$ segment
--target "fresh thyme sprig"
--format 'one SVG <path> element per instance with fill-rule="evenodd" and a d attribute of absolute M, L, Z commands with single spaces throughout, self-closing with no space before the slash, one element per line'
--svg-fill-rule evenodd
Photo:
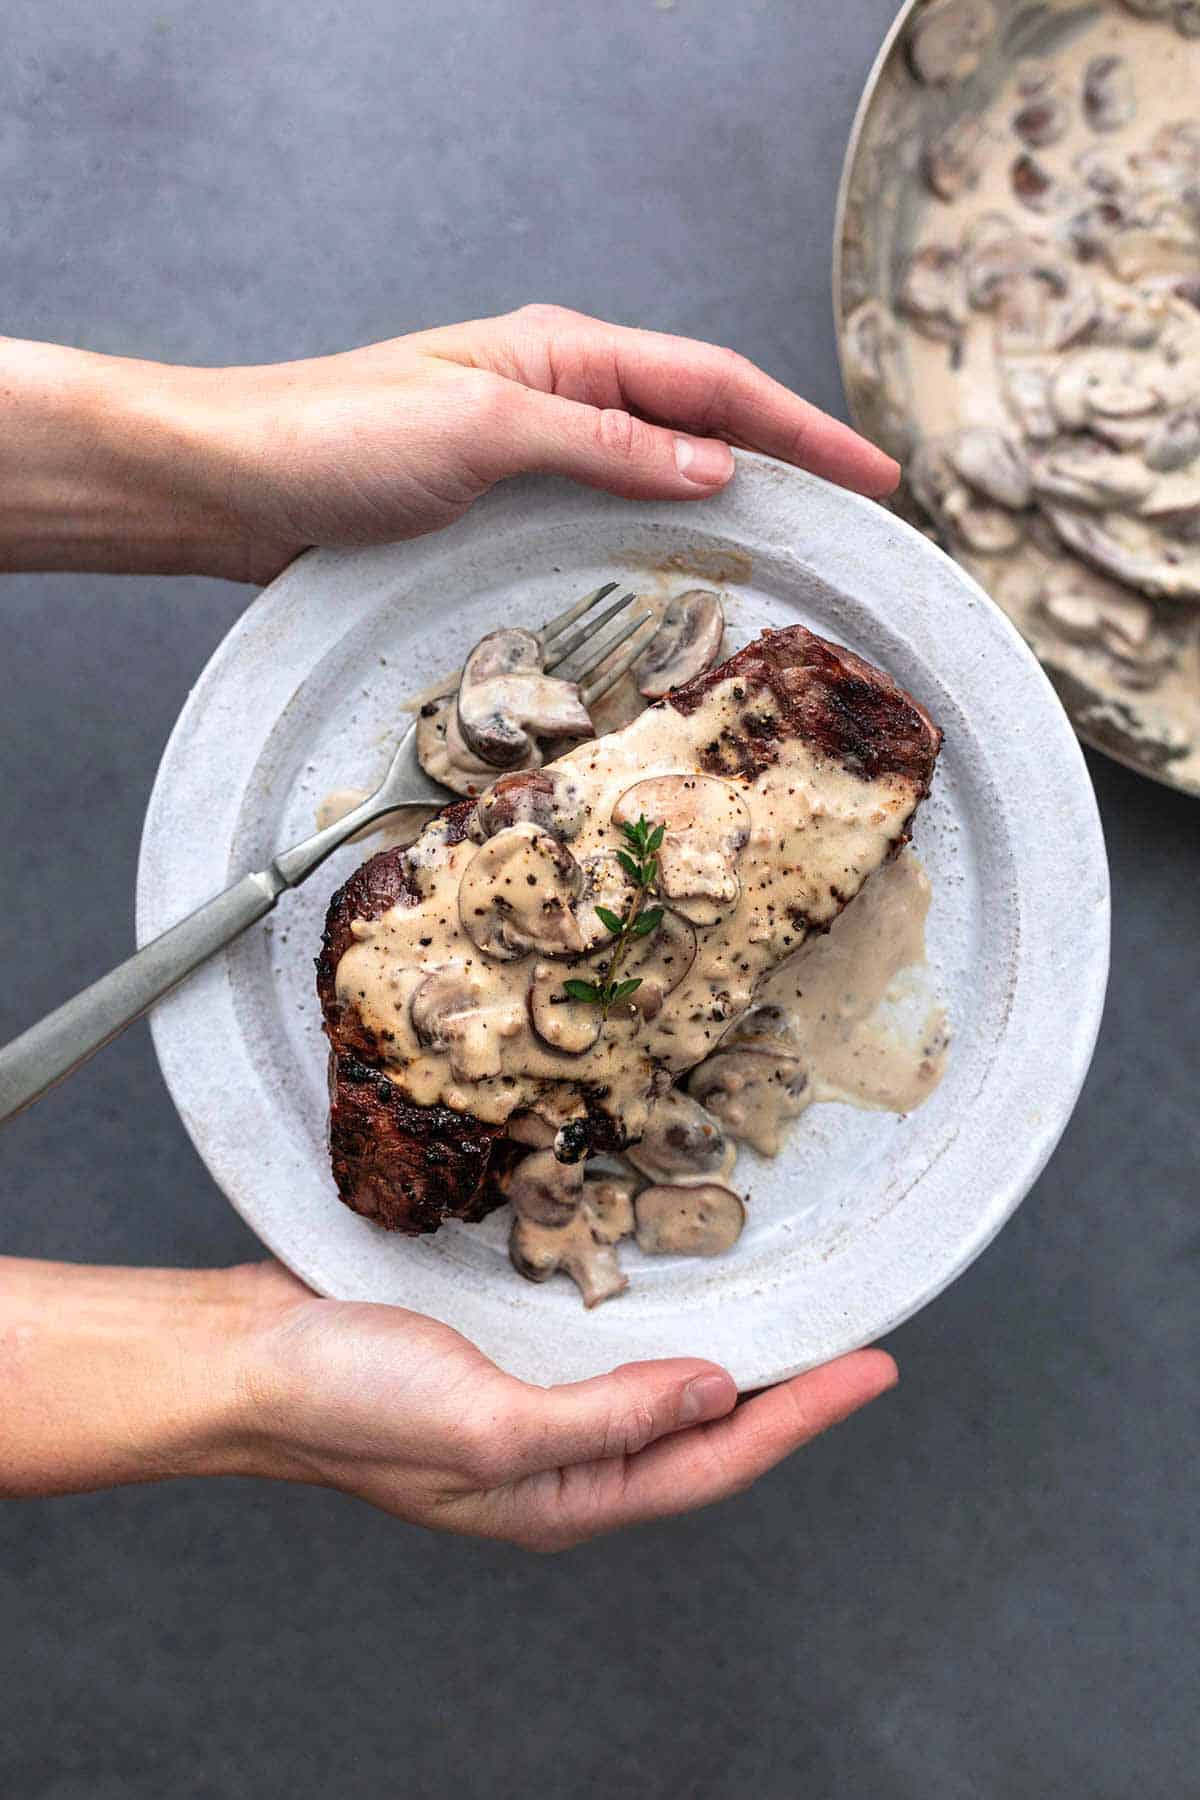
<path fill-rule="evenodd" d="M 646 906 L 658 877 L 658 851 L 663 841 L 665 828 L 662 824 L 653 825 L 642 815 L 635 824 L 624 824 L 621 829 L 629 847 L 617 851 L 617 858 L 626 874 L 635 885 L 635 892 L 629 908 L 623 918 L 603 906 L 596 906 L 597 915 L 615 941 L 611 955 L 598 981 L 567 979 L 563 985 L 564 993 L 572 999 L 601 1008 L 603 1018 L 607 1019 L 611 1007 L 634 993 L 641 984 L 641 976 L 617 980 L 618 971 L 630 944 L 653 933 L 661 923 L 664 911 L 663 906 Z"/>

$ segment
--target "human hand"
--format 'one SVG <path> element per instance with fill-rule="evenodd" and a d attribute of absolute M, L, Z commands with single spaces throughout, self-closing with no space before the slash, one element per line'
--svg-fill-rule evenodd
<path fill-rule="evenodd" d="M 401 1308 L 320 1300 L 273 1261 L 214 1271 L 103 1268 L 0 1258 L 0 1495 L 46 1495 L 182 1476 L 247 1475 L 318 1484 L 349 1493 L 414 1524 L 552 1551 L 630 1524 L 692 1510 L 739 1492 L 787 1455 L 895 1384 L 895 1364 L 880 1350 L 859 1351 L 739 1403 L 730 1376 L 706 1360 L 687 1358 L 629 1364 L 589 1381 L 542 1390 L 506 1375 L 453 1329 Z"/>
<path fill-rule="evenodd" d="M 892 1358 L 877 1350 L 859 1351 L 740 1403 L 729 1374 L 698 1358 L 632 1363 L 592 1380 L 543 1390 L 507 1376 L 453 1329 L 400 1308 L 317 1300 L 276 1264 L 237 1273 L 257 1280 L 261 1299 L 273 1309 L 251 1333 L 245 1364 L 256 1403 L 254 1472 L 338 1488 L 414 1524 L 505 1541 L 536 1551 L 558 1550 L 624 1526 L 693 1510 L 742 1491 L 781 1459 L 895 1384 Z"/>
<path fill-rule="evenodd" d="M 100 356 L 49 345 L 0 339 L 0 375 L 7 401 L 0 567 L 195 572 L 266 582 L 308 545 L 371 543 L 413 537 L 453 522 L 494 483 L 525 470 L 556 473 L 635 499 L 699 500 L 719 490 L 734 473 L 730 443 L 772 454 L 872 496 L 893 489 L 900 471 L 889 457 L 731 351 L 687 339 L 611 325 L 558 307 L 534 305 L 505 316 L 428 331 L 336 355 L 258 368 L 193 369 Z"/>
<path fill-rule="evenodd" d="M 282 365 L 213 372 L 196 392 L 209 450 L 197 467 L 218 471 L 247 546 L 248 565 L 266 579 L 308 544 L 360 544 L 410 538 L 455 521 L 494 482 L 527 470 L 558 474 L 632 498 L 694 500 L 718 491 L 733 475 L 730 443 L 779 456 L 869 495 L 882 496 L 894 488 L 900 471 L 892 459 L 730 350 L 672 336 L 611 325 L 555 306 L 532 305 L 508 315 L 422 332 L 338 355 Z"/>

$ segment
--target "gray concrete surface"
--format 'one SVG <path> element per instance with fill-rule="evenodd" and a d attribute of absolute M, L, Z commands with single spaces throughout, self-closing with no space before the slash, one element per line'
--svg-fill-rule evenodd
<path fill-rule="evenodd" d="M 724 1509 L 550 1559 L 421 1535 L 328 1494 L 250 1484 L 197 1484 L 5 1507 L 0 1513 L 0 1789 L 6 1800 L 639 1794 L 650 1800 L 754 1794 L 778 1800 L 1111 1800 L 1200 1794 L 1195 1755 L 1195 1334 L 1200 817 L 1194 805 L 1094 760 L 1114 869 L 1115 975 L 1099 1056 L 1065 1144 L 1013 1225 L 947 1296 L 894 1336 L 902 1388 Z M 734 343 L 825 405 L 839 405 L 826 277 L 835 176 L 856 93 L 890 14 L 889 0 L 715 0 L 413 4 L 179 0 L 8 0 L 0 75 L 0 327 L 101 349 L 211 362 L 308 354 L 538 297 Z M 0 1035 L 7 1036 L 128 951 L 138 829 L 159 752 L 187 688 L 247 597 L 219 583 L 51 576 L 0 582 L 0 841 L 4 842 Z M 215 1265 L 256 1248 L 196 1161 L 139 1029 L 2 1136 L 0 1239 L 6 1250 L 72 1258 Z"/>

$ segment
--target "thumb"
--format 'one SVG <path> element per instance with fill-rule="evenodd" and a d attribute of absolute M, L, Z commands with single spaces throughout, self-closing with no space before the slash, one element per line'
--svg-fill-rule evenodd
<path fill-rule="evenodd" d="M 732 450 L 723 440 L 680 433 L 647 422 L 621 409 L 595 407 L 556 395 L 521 388 L 522 402 L 513 409 L 513 427 L 503 454 L 506 474 L 533 470 L 565 476 L 631 499 L 697 499 L 716 492 L 728 482 L 735 471 Z"/>
<path fill-rule="evenodd" d="M 603 1376 L 546 1390 L 527 1387 L 525 1403 L 517 1409 L 527 1414 L 514 1436 L 526 1446 L 523 1473 L 620 1456 L 633 1456 L 660 1438 L 684 1428 L 723 1417 L 734 1409 L 738 1395 L 732 1376 L 714 1364 L 691 1358 L 628 1363 Z"/>

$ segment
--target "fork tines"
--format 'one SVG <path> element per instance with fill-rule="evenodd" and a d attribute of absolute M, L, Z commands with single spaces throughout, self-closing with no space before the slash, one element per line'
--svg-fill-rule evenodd
<path fill-rule="evenodd" d="M 654 617 L 649 610 L 622 621 L 620 629 L 602 637 L 603 628 L 639 598 L 632 590 L 596 614 L 593 609 L 616 589 L 617 583 L 610 582 L 547 624 L 542 633 L 547 672 L 558 671 L 568 678 L 580 682 L 587 675 L 598 669 Z M 618 681 L 640 654 L 648 640 L 643 639 L 581 691 L 584 704 L 589 705 Z M 568 672 L 563 665 L 581 648 L 586 653 Z M 572 631 L 568 628 L 582 618 L 585 622 Z"/>

